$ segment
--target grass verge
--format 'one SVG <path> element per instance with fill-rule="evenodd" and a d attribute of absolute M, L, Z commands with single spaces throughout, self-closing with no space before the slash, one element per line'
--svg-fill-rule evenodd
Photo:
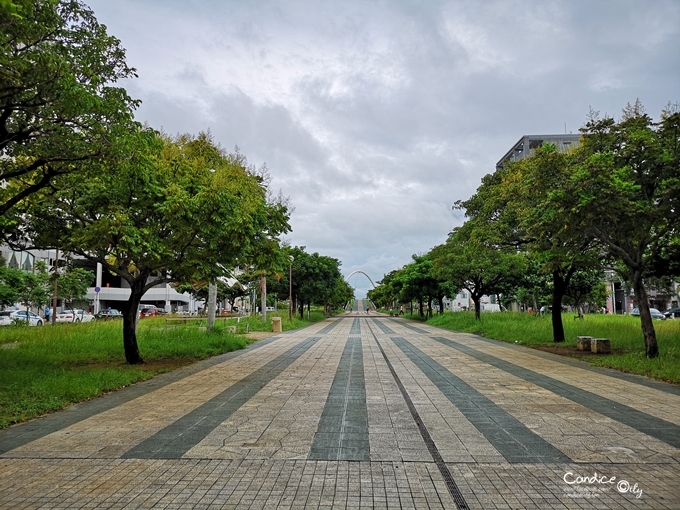
<path fill-rule="evenodd" d="M 443 315 L 436 315 L 427 321 L 428 324 L 456 331 L 466 332 L 511 343 L 515 343 L 581 359 L 593 365 L 612 368 L 674 383 L 680 384 L 680 320 L 654 321 L 660 355 L 658 359 L 647 359 L 639 318 L 630 316 L 608 315 L 587 315 L 581 320 L 574 320 L 573 314 L 563 314 L 566 341 L 557 345 L 553 342 L 551 317 L 536 317 L 530 314 L 509 312 L 499 313 L 483 313 L 480 321 L 476 321 L 473 312 L 450 312 Z M 607 355 L 587 353 L 576 349 L 576 336 L 590 336 L 598 338 L 610 338 L 612 353 Z"/>
<path fill-rule="evenodd" d="M 167 321 L 162 317 L 140 320 L 138 335 L 138 345 L 145 364 L 132 366 L 126 364 L 122 344 L 122 322 L 117 321 L 80 324 L 63 324 L 41 327 L 9 326 L 0 328 L 0 429 L 103 394 L 208 357 L 243 348 L 251 342 L 242 335 L 228 334 L 226 326 L 236 324 L 236 319 L 227 321 L 217 320 L 215 330 L 209 333 L 199 328 L 199 321 L 187 321 L 186 326 L 180 321 Z M 247 326 L 250 331 L 271 331 L 271 314 L 265 324 L 259 317 L 243 318 L 238 332 L 244 332 Z M 312 310 L 310 320 L 295 318 L 290 322 L 286 313 L 282 318 L 283 330 L 300 328 L 323 318 L 323 313 Z"/>

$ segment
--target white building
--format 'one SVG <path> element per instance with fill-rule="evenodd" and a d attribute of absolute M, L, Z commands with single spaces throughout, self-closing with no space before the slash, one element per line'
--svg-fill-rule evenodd
<path fill-rule="evenodd" d="M 74 265 L 92 271 L 94 276 L 92 283 L 87 292 L 86 301 L 89 309 L 93 313 L 109 308 L 120 309 L 129 298 L 131 290 L 128 283 L 121 277 L 103 269 L 100 263 L 93 263 L 81 258 L 73 258 Z M 169 284 L 162 284 L 149 289 L 142 298 L 142 303 L 154 305 L 169 312 L 195 312 L 199 306 L 192 296 L 186 293 L 179 293 Z M 8 266 L 26 271 L 34 271 L 36 262 L 44 261 L 49 272 L 53 272 L 57 256 L 56 250 L 41 250 L 15 251 L 6 246 L 1 246 L 0 251 Z M 59 259 L 63 261 L 63 254 L 59 253 Z"/>

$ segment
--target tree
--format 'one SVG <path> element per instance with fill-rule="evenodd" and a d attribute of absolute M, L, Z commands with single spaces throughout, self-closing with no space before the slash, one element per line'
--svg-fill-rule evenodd
<path fill-rule="evenodd" d="M 338 309 L 343 307 L 354 298 L 354 290 L 348 282 L 340 274 L 334 281 L 327 298 L 327 306 L 333 309 Z"/>
<path fill-rule="evenodd" d="M 292 269 L 292 290 L 294 302 L 300 303 L 299 311 L 301 319 L 304 315 L 305 304 L 309 310 L 312 304 L 323 305 L 326 314 L 328 310 L 328 305 L 343 297 L 350 295 L 350 291 L 338 280 L 344 280 L 340 271 L 341 262 L 336 259 L 316 253 L 308 254 L 304 246 L 289 248 L 286 253 L 288 257 L 293 256 Z M 288 276 L 284 273 L 279 283 L 282 288 L 288 289 Z"/>
<path fill-rule="evenodd" d="M 444 280 L 435 276 L 431 254 L 422 255 L 413 255 L 411 263 L 406 265 L 394 275 L 393 279 L 395 287 L 399 289 L 398 294 L 400 298 L 405 301 L 409 301 L 416 300 L 419 304 L 419 315 L 423 318 L 425 315 L 424 306 L 427 302 L 427 315 L 431 318 L 432 310 L 432 301 L 437 299 L 440 309 L 440 313 L 442 313 L 443 307 L 443 298 L 451 289 Z"/>
<path fill-rule="evenodd" d="M 645 113 L 641 104 L 637 102 L 624 108 L 622 118 L 617 121 L 610 117 L 600 118 L 597 112 L 591 112 L 590 118 L 582 129 L 583 140 L 577 151 L 577 162 L 571 166 L 568 181 L 553 202 L 553 206 L 562 219 L 565 227 L 596 241 L 607 254 L 622 263 L 627 273 L 625 279 L 631 283 L 638 302 L 647 358 L 657 358 L 659 352 L 644 279 L 655 266 L 655 262 L 678 236 L 678 221 L 680 214 L 680 113 L 677 107 L 671 107 L 662 113 L 660 122 L 656 123 Z"/>
<path fill-rule="evenodd" d="M 4 257 L 0 256 L 0 306 L 4 307 L 14 305 L 18 300 L 18 288 L 22 285 L 23 275 L 23 270 L 7 267 Z"/>
<path fill-rule="evenodd" d="M 35 264 L 35 272 L 32 273 L 23 271 L 17 281 L 18 286 L 16 290 L 18 299 L 28 310 L 32 306 L 39 308 L 45 305 L 49 302 L 49 295 L 50 289 L 49 280 L 50 278 L 47 272 L 47 267 L 43 261 L 40 261 Z"/>
<path fill-rule="evenodd" d="M 534 258 L 528 255 L 526 269 L 519 282 L 515 293 L 515 297 L 518 302 L 530 307 L 535 311 L 539 311 L 540 307 L 550 302 L 552 293 L 552 275 L 541 271 L 541 264 Z"/>
<path fill-rule="evenodd" d="M 16 229 L 21 223 L 21 211 L 12 210 L 27 197 L 51 186 L 61 186 L 67 184 L 57 183 L 59 176 L 86 170 L 83 162 L 113 154 L 114 148 L 111 141 L 134 126 L 132 112 L 139 102 L 131 99 L 123 88 L 111 86 L 118 80 L 135 76 L 135 71 L 125 63 L 125 52 L 116 38 L 107 34 L 104 26 L 98 23 L 92 11 L 77 0 L 16 0 L 3 3 L 0 12 L 0 163 L 0 177 L 5 183 L 0 190 L 0 230 L 4 235 Z"/>
<path fill-rule="evenodd" d="M 131 133 L 126 141 L 130 149 L 130 157 L 113 168 L 102 165 L 96 175 L 87 180 L 72 178 L 68 186 L 31 207 L 27 216 L 27 230 L 36 246 L 58 246 L 64 251 L 80 255 L 91 261 L 102 263 L 104 269 L 120 276 L 130 285 L 131 293 L 124 310 L 123 339 L 126 358 L 129 364 L 142 363 L 136 336 L 137 310 L 142 296 L 151 287 L 169 282 L 214 281 L 225 271 L 221 267 L 235 267 L 238 259 L 243 259 L 257 238 L 275 239 L 289 229 L 287 208 L 281 203 L 269 203 L 262 178 L 249 171 L 245 158 L 239 154 L 228 154 L 212 141 L 210 134 L 186 135 L 170 138 L 147 129 Z"/>
<path fill-rule="evenodd" d="M 593 305 L 599 309 L 605 305 L 607 294 L 607 285 L 603 268 L 595 268 L 588 270 L 580 270 L 575 272 L 565 292 L 566 303 L 577 309 L 579 318 L 582 318 L 583 308 L 586 304 Z"/>
<path fill-rule="evenodd" d="M 463 288 L 469 291 L 475 306 L 475 316 L 478 321 L 481 317 L 481 297 L 485 295 L 506 293 L 517 285 L 526 267 L 525 257 L 514 250 L 500 247 L 486 237 L 487 232 L 485 228 L 476 229 L 474 220 L 468 220 L 464 225 L 453 230 L 446 243 L 432 249 L 431 254 L 434 265 L 434 274 L 439 278 L 447 280 L 455 288 Z"/>
<path fill-rule="evenodd" d="M 551 275 L 551 316 L 554 342 L 563 342 L 565 338 L 562 316 L 562 304 L 572 277 L 578 270 L 602 266 L 601 252 L 592 240 L 575 230 L 565 228 L 562 216 L 554 205 L 558 199 L 568 177 L 573 158 L 571 153 L 558 152 L 554 145 L 546 144 L 533 151 L 531 156 L 508 164 L 483 180 L 475 196 L 464 202 L 458 202 L 458 206 L 466 209 L 466 215 L 474 219 L 478 229 L 484 228 L 488 237 L 500 245 L 511 246 L 527 252 L 538 267 L 535 273 L 539 283 L 541 274 Z"/>
<path fill-rule="evenodd" d="M 399 270 L 394 270 L 384 275 L 382 279 L 374 289 L 370 289 L 367 294 L 368 299 L 375 303 L 380 307 L 386 308 L 388 307 L 393 308 L 399 298 L 399 291 L 394 287 L 393 282 L 397 275 Z"/>
<path fill-rule="evenodd" d="M 57 276 L 58 280 L 57 289 L 58 296 L 72 309 L 75 302 L 83 300 L 86 296 L 88 287 L 90 287 L 94 281 L 94 275 L 91 271 L 81 268 L 69 267 L 64 273 Z M 75 322 L 75 313 L 73 319 Z"/>

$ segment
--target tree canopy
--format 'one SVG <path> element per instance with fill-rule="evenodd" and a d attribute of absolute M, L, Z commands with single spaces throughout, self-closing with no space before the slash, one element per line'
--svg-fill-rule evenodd
<path fill-rule="evenodd" d="M 136 340 L 137 307 L 144 293 L 154 286 L 168 282 L 213 281 L 222 273 L 221 266 L 232 267 L 247 260 L 252 249 L 266 240 L 277 242 L 279 235 L 289 230 L 287 209 L 284 204 L 267 201 L 268 194 L 261 177 L 249 170 L 245 158 L 239 154 L 229 154 L 215 144 L 210 135 L 168 137 L 148 129 L 129 134 L 130 159 L 112 168 L 100 163 L 95 176 L 86 180 L 71 176 L 69 184 L 33 206 L 26 217 L 30 235 L 37 246 L 57 246 L 62 250 L 102 264 L 104 268 L 125 280 L 131 288 L 131 295 L 124 313 L 124 344 L 128 363 L 141 362 Z"/>
<path fill-rule="evenodd" d="M 124 88 L 113 86 L 118 80 L 135 76 L 135 71 L 126 64 L 125 52 L 116 38 L 107 34 L 106 27 L 98 23 L 92 11 L 78 0 L 15 0 L 3 3 L 0 12 L 0 156 L 0 177 L 6 183 L 0 190 L 0 228 L 3 234 L 17 227 L 21 220 L 13 209 L 27 197 L 51 186 L 66 186 L 69 182 L 57 183 L 58 177 L 73 172 L 81 172 L 88 168 L 81 163 L 94 159 L 113 156 L 118 135 L 133 129 L 132 113 L 139 102 L 130 98 Z"/>
<path fill-rule="evenodd" d="M 562 303 L 573 276 L 577 271 L 602 266 L 602 255 L 594 242 L 576 230 L 566 228 L 559 210 L 554 205 L 568 176 L 567 170 L 573 159 L 573 153 L 558 152 L 554 145 L 546 144 L 536 149 L 530 157 L 506 164 L 491 175 L 485 177 L 476 194 L 466 201 L 458 201 L 457 206 L 466 210 L 466 216 L 474 220 L 475 230 L 485 230 L 485 236 L 501 246 L 510 247 L 526 252 L 537 267 L 535 272 L 550 275 L 553 336 L 555 342 L 565 341 L 562 319 Z"/>
<path fill-rule="evenodd" d="M 464 225 L 453 230 L 446 243 L 435 248 L 431 251 L 434 264 L 434 273 L 437 277 L 447 280 L 455 288 L 463 288 L 469 291 L 475 306 L 475 316 L 479 321 L 481 309 L 481 299 L 483 295 L 500 294 L 510 291 L 518 284 L 526 266 L 525 256 L 518 254 L 516 250 L 501 246 L 487 236 L 488 230 L 484 228 L 478 228 L 474 221 L 468 221 Z"/>
<path fill-rule="evenodd" d="M 353 297 L 353 290 L 345 281 L 340 270 L 341 262 L 337 259 L 316 253 L 310 254 L 305 251 L 306 246 L 301 247 L 290 247 L 285 250 L 287 260 L 292 266 L 292 280 L 293 308 L 302 318 L 304 306 L 319 305 L 323 306 L 327 314 L 330 307 L 342 307 Z M 287 271 L 283 271 L 279 280 L 271 283 L 272 290 L 280 295 L 288 295 L 290 278 Z M 300 305 L 299 310 L 296 304 Z"/>

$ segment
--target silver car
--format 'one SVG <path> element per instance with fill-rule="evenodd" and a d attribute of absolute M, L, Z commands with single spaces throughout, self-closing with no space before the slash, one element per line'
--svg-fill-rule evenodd
<path fill-rule="evenodd" d="M 81 309 L 72 310 L 68 309 L 58 313 L 56 317 L 56 323 L 76 323 L 89 322 L 93 320 L 94 316 L 85 310 Z"/>
<path fill-rule="evenodd" d="M 650 312 L 652 320 L 653 319 L 664 320 L 667 318 L 660 311 L 654 308 L 650 308 Z M 631 313 L 632 316 L 638 316 L 640 315 L 639 308 L 634 308 Z"/>

